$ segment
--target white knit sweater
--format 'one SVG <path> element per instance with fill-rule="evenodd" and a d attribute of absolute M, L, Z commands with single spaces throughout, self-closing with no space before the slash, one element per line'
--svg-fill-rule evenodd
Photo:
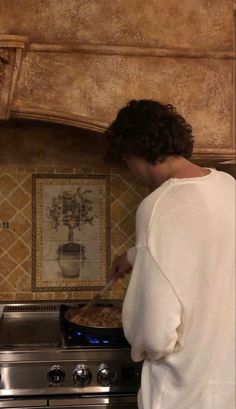
<path fill-rule="evenodd" d="M 138 209 L 136 217 L 136 248 L 130 249 L 127 256 L 134 264 L 130 282 L 123 308 L 123 322 L 125 334 L 132 347 L 131 354 L 134 361 L 144 360 L 141 385 L 138 397 L 139 409 L 235 409 L 234 393 L 235 345 L 235 286 L 234 282 L 235 268 L 235 181 L 230 175 L 212 169 L 208 175 L 201 177 L 168 180 L 143 200 Z"/>

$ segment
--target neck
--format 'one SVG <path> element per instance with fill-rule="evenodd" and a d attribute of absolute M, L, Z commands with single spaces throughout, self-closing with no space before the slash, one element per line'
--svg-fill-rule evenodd
<path fill-rule="evenodd" d="M 183 178 L 198 177 L 206 175 L 209 171 L 193 163 L 181 156 L 170 156 L 165 159 L 165 161 L 150 167 L 150 180 L 153 187 L 155 188 L 159 186 L 166 181 L 171 178 Z"/>

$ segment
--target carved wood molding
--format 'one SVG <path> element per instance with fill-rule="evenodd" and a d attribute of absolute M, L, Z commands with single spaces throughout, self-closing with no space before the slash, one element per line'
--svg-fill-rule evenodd
<path fill-rule="evenodd" d="M 176 49 L 158 48 L 114 45 L 92 44 L 82 44 L 78 45 L 70 44 L 47 44 L 33 43 L 29 45 L 28 50 L 34 52 L 70 53 L 80 53 L 104 55 L 138 56 L 153 57 L 195 58 L 200 59 L 198 58 L 225 59 L 232 60 L 236 59 L 236 55 L 235 51 L 204 50 L 202 49 L 184 49 L 180 48 Z"/>
<path fill-rule="evenodd" d="M 19 48 L 24 49 L 26 45 L 28 42 L 28 37 L 24 36 L 14 35 L 2 35 L 1 33 L 0 38 L 0 48 Z"/>
<path fill-rule="evenodd" d="M 11 118 L 19 118 L 40 120 L 50 122 L 71 126 L 82 128 L 95 131 L 101 133 L 108 127 L 108 123 L 100 121 L 96 119 L 72 114 L 68 112 L 64 112 L 46 111 L 39 109 L 37 111 L 31 110 L 18 109 L 11 111 Z"/>
<path fill-rule="evenodd" d="M 28 111 L 22 110 L 16 110 L 11 112 L 11 117 L 16 118 L 32 119 L 63 124 L 64 125 L 72 126 L 86 129 L 98 132 L 102 134 L 109 124 L 105 122 L 99 121 L 97 119 L 85 117 L 77 115 L 73 115 L 67 112 L 64 113 L 60 112 L 54 112 L 38 110 L 36 111 L 38 112 L 26 110 Z M 208 148 L 204 148 L 202 149 L 195 149 L 193 156 L 193 161 L 209 164 L 215 164 L 224 161 L 230 160 L 235 158 L 235 149 L 229 149 L 219 148 L 219 150 L 214 149 L 214 151 Z"/>
<path fill-rule="evenodd" d="M 16 85 L 19 74 L 22 58 L 22 53 L 27 43 L 27 37 L 11 35 L 0 35 L 0 97 L 0 119 L 5 119 L 9 118 L 10 112 L 10 107 Z"/>
<path fill-rule="evenodd" d="M 227 161 L 235 160 L 236 158 L 235 150 L 231 149 L 225 150 L 227 149 L 221 149 L 217 152 L 216 148 L 214 153 L 212 151 L 210 152 L 211 151 L 207 149 L 203 151 L 194 150 L 192 159 L 196 162 L 206 163 L 210 163 L 214 164 L 222 162 Z"/>

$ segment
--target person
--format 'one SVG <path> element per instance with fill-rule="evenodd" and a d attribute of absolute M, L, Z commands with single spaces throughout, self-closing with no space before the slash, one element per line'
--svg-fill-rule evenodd
<path fill-rule="evenodd" d="M 132 100 L 118 112 L 117 116 L 106 131 L 107 143 L 105 159 L 112 161 L 124 161 L 136 177 L 151 188 L 151 192 L 139 205 L 136 215 L 136 245 L 113 261 L 112 276 L 118 278 L 132 271 L 123 306 L 122 317 L 125 335 L 131 346 L 131 356 L 134 361 L 143 361 L 141 383 L 138 399 L 138 409 L 235 409 L 234 391 L 235 307 L 235 180 L 229 174 L 195 164 L 191 160 L 194 139 L 191 127 L 172 105 L 150 100 Z"/>

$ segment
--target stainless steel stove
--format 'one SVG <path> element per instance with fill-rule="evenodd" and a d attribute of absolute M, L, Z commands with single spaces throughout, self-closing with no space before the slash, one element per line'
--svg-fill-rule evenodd
<path fill-rule="evenodd" d="M 63 309 L 60 304 L 39 303 L 41 304 L 7 304 L 3 306 L 0 322 L 0 408 L 58 408 L 63 409 L 74 408 L 87 409 L 91 408 L 104 409 L 137 409 L 136 397 L 140 383 L 141 365 L 133 362 L 130 357 L 130 347 L 123 336 L 96 336 L 64 326 L 62 316 Z"/>

